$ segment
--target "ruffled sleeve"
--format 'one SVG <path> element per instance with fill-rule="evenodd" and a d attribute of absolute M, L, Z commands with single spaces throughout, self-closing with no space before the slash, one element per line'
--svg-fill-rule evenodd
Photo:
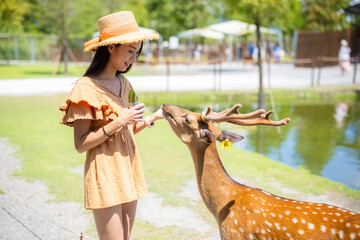
<path fill-rule="evenodd" d="M 59 108 L 63 112 L 59 123 L 69 126 L 73 126 L 75 120 L 86 119 L 90 120 L 109 121 L 115 119 L 118 115 L 108 102 L 105 101 L 103 95 L 104 93 L 98 90 L 95 85 L 90 82 L 83 79 L 80 79 L 73 88 Z"/>

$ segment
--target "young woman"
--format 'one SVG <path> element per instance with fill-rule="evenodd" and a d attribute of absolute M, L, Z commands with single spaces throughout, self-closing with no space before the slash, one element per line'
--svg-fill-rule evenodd
<path fill-rule="evenodd" d="M 161 110 L 148 117 L 144 118 L 144 104 L 140 104 L 133 107 L 129 106 L 128 97 L 129 91 L 132 87 L 129 82 L 122 74 L 128 71 L 139 55 L 142 49 L 142 41 L 147 40 L 158 39 L 158 33 L 152 34 L 141 32 L 132 13 L 126 11 L 116 13 L 100 18 L 98 22 L 100 37 L 89 41 L 85 43 L 85 52 L 92 51 L 96 52 L 90 66 L 83 77 L 79 79 L 60 107 L 62 112 L 61 123 L 74 127 L 74 137 L 75 147 L 78 152 L 86 152 L 86 160 L 84 170 L 84 184 L 85 208 L 93 211 L 95 221 L 99 238 L 103 240 L 124 239 L 129 239 L 136 212 L 137 199 L 147 193 L 144 177 L 139 155 L 135 141 L 134 135 L 146 127 L 152 127 L 155 121 L 162 118 Z"/>

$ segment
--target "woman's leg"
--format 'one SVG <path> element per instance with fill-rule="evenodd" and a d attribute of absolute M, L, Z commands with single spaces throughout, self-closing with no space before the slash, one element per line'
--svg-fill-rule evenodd
<path fill-rule="evenodd" d="M 134 221 L 136 213 L 137 204 L 137 200 L 131 202 L 123 204 L 122 207 L 122 214 L 123 224 L 124 240 L 129 240 L 130 238 L 131 231 Z"/>
<path fill-rule="evenodd" d="M 123 212 L 122 205 L 118 205 L 112 207 L 100 209 L 93 209 L 93 213 L 95 221 L 98 234 L 100 240 L 122 240 L 124 235 L 123 222 Z"/>

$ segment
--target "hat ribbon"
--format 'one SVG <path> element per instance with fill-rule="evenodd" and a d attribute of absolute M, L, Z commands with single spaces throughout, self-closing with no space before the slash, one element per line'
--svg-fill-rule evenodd
<path fill-rule="evenodd" d="M 123 25 L 120 27 L 114 28 L 104 32 L 98 37 L 84 43 L 85 48 L 87 48 L 91 46 L 92 45 L 99 43 L 104 40 L 115 37 L 123 35 L 128 33 L 140 31 L 139 27 L 138 27 L 137 23 L 131 23 Z"/>

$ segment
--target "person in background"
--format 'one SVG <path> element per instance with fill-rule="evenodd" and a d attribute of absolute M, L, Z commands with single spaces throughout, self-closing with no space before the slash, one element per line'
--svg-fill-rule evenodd
<path fill-rule="evenodd" d="M 95 54 L 89 67 L 82 78 L 81 77 L 60 106 L 62 112 L 61 123 L 74 128 L 74 141 L 76 150 L 80 153 L 86 152 L 86 160 L 84 168 L 84 186 L 85 208 L 92 210 L 98 234 L 100 240 L 129 240 L 131 231 L 134 222 L 137 205 L 137 199 L 146 194 L 147 190 L 139 154 L 134 135 L 147 127 L 152 127 L 155 121 L 162 118 L 161 108 L 149 117 L 143 118 L 144 112 L 144 104 L 139 104 L 131 107 L 128 96 L 134 96 L 131 84 L 123 74 L 127 72 L 140 54 L 143 46 L 143 41 L 156 39 L 160 36 L 156 33 L 142 32 L 139 28 L 132 12 L 124 11 L 104 16 L 98 20 L 99 32 L 100 36 L 85 43 L 85 52 L 93 51 Z"/>
<path fill-rule="evenodd" d="M 342 75 L 344 75 L 345 72 L 351 71 L 350 55 L 351 51 L 350 47 L 348 46 L 348 42 L 344 39 L 341 40 L 341 45 L 338 56 L 339 61 L 339 65 L 341 70 Z"/>

